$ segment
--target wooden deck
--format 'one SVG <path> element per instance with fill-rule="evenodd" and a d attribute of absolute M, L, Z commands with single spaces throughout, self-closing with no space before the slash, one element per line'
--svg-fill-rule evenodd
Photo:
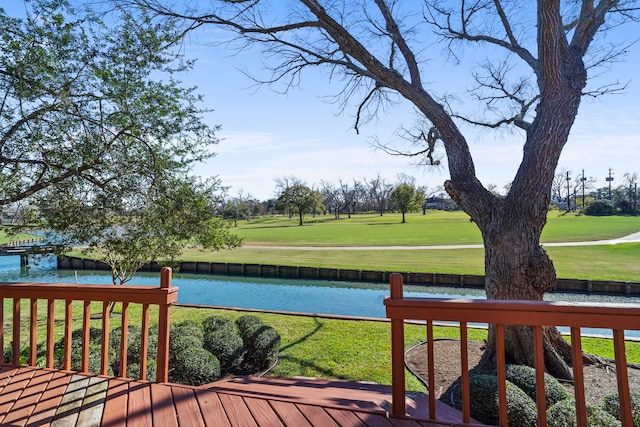
<path fill-rule="evenodd" d="M 283 426 L 302 427 L 306 426 L 415 427 L 429 427 L 453 425 L 460 422 L 460 413 L 444 405 L 438 408 L 439 422 L 426 421 L 426 409 L 411 399 L 407 401 L 409 418 L 389 418 L 390 387 L 336 380 L 256 378 L 236 378 L 200 387 L 132 381 L 108 377 L 82 375 L 72 372 L 26 367 L 0 365 L 0 426 L 53 426 L 57 427 L 76 426 L 234 426 Z"/>

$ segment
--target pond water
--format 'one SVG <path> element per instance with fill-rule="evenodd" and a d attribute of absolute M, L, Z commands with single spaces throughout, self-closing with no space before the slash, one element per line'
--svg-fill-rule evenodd
<path fill-rule="evenodd" d="M 178 273 L 173 277 L 173 285 L 179 287 L 178 302 L 188 304 L 196 304 L 294 312 L 378 318 L 386 318 L 383 300 L 389 293 L 388 284 L 289 279 L 237 277 Z M 80 271 L 56 270 L 54 257 L 43 259 L 26 269 L 19 267 L 19 257 L 0 257 L 0 282 L 41 282 L 111 284 L 111 273 L 100 271 Z M 485 297 L 484 290 L 467 288 L 436 286 L 405 286 L 405 295 L 411 297 L 466 298 L 480 299 Z M 608 302 L 640 304 L 640 297 L 571 294 L 567 293 L 549 293 L 545 299 L 559 301 Z M 159 274 L 141 272 L 136 275 L 131 284 L 159 286 Z M 589 330 L 588 333 L 612 335 L 610 331 Z M 640 331 L 628 331 L 629 336 L 640 337 Z"/>

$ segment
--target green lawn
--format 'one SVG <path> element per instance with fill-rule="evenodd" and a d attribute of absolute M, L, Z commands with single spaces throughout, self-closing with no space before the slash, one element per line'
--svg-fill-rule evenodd
<path fill-rule="evenodd" d="M 243 237 L 246 245 L 329 246 L 407 246 L 469 244 L 482 244 L 482 239 L 479 230 L 466 214 L 459 212 L 427 211 L 426 215 L 416 213 L 407 215 L 407 223 L 401 224 L 401 214 L 386 214 L 382 217 L 375 214 L 358 214 L 349 219 L 344 217 L 336 221 L 331 215 L 308 218 L 303 226 L 298 226 L 296 220 L 281 216 L 270 216 L 248 221 L 241 221 L 234 230 L 239 236 Z M 640 231 L 640 217 L 596 217 L 569 215 L 563 215 L 557 211 L 550 211 L 542 237 L 542 243 L 569 241 L 582 241 L 611 239 Z"/>
<path fill-rule="evenodd" d="M 408 223 L 400 224 L 400 214 L 387 214 L 382 217 L 374 214 L 358 215 L 338 220 L 330 216 L 310 218 L 307 225 L 297 227 L 295 220 L 280 216 L 267 217 L 240 223 L 233 231 L 245 238 L 244 247 L 216 252 L 186 248 L 181 259 L 187 261 L 246 263 L 410 272 L 429 272 L 459 274 L 484 274 L 484 249 L 340 250 L 339 246 L 403 246 L 461 244 L 481 244 L 480 233 L 463 212 L 430 212 L 425 215 L 413 214 L 408 217 Z M 640 243 L 627 244 L 546 248 L 556 267 L 558 278 L 580 278 L 596 280 L 640 281 Z M 605 240 L 613 239 L 640 231 L 640 217 L 595 217 L 564 215 L 552 210 L 543 235 L 543 242 Z M 331 250 L 314 250 L 294 249 L 299 246 L 339 247 Z M 249 246 L 275 246 L 292 246 L 292 249 L 271 249 Z"/>

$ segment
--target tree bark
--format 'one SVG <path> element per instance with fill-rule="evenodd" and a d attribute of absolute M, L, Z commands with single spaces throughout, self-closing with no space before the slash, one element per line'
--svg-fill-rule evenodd
<path fill-rule="evenodd" d="M 542 228 L 534 226 L 541 221 L 535 218 L 523 218 L 523 213 L 510 209 L 502 209 L 495 212 L 493 218 L 483 232 L 485 251 L 485 288 L 488 299 L 542 301 L 545 293 L 555 287 L 556 273 L 553 263 L 539 243 L 539 239 Z M 562 338 L 556 327 L 545 327 L 543 337 L 544 358 L 546 370 L 557 378 L 572 379 L 571 362 L 571 348 Z M 522 364 L 534 367 L 534 350 L 533 332 L 530 327 L 505 325 L 505 359 L 507 363 Z M 490 325 L 487 345 L 481 365 L 496 366 L 495 325 Z"/>

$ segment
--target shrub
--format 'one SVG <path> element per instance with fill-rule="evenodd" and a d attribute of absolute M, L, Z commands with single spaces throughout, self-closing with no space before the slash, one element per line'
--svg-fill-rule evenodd
<path fill-rule="evenodd" d="M 137 330 L 139 331 L 130 335 L 129 340 L 129 344 L 127 356 L 128 362 L 133 363 L 139 363 L 141 356 L 141 341 L 142 339 L 141 330 Z M 153 325 L 149 327 L 147 347 L 147 357 L 154 359 L 157 357 L 158 343 L 158 325 Z"/>
<path fill-rule="evenodd" d="M 506 365 L 506 379 L 522 389 L 535 403 L 536 399 L 536 372 L 534 368 L 523 365 Z M 570 394 L 566 389 L 559 381 L 549 374 L 544 373 L 546 403 L 547 408 L 560 401 L 571 398 Z"/>
<path fill-rule="evenodd" d="M 203 319 L 202 325 L 204 332 L 205 337 L 207 333 L 213 331 L 225 330 L 232 331 L 237 334 L 238 333 L 234 324 L 230 319 L 218 316 L 211 316 Z"/>
<path fill-rule="evenodd" d="M 188 335 L 193 336 L 199 339 L 201 346 L 204 339 L 204 332 L 203 327 L 200 323 L 193 321 L 188 320 L 176 325 L 172 325 L 170 335 Z"/>
<path fill-rule="evenodd" d="M 147 371 L 146 380 L 152 382 L 156 382 L 157 365 L 155 359 L 147 359 Z M 126 377 L 134 379 L 140 379 L 140 363 L 133 363 L 127 366 L 127 370 Z"/>
<path fill-rule="evenodd" d="M 277 331 L 273 328 L 264 324 L 257 316 L 249 315 L 239 317 L 236 321 L 246 352 L 244 357 L 246 370 L 258 370 L 265 369 L 276 358 L 280 344 L 280 336 Z"/>
<path fill-rule="evenodd" d="M 547 411 L 547 419 L 549 427 L 577 427 L 575 403 L 572 399 L 568 399 L 559 402 L 550 407 Z M 587 427 L 619 427 L 621 424 L 617 419 L 599 407 L 591 404 L 587 404 Z"/>
<path fill-rule="evenodd" d="M 216 356 L 220 362 L 221 368 L 223 375 L 237 372 L 244 360 L 244 349 L 243 342 L 233 324 L 231 323 L 232 329 L 226 327 L 216 330 L 210 330 L 205 333 L 204 344 L 204 348 Z"/>
<path fill-rule="evenodd" d="M 173 356 L 173 369 L 171 375 L 171 381 L 183 384 L 194 385 L 201 385 L 213 382 L 219 379 L 221 374 L 219 360 L 212 354 L 203 348 L 192 347 L 188 347 Z"/>
<path fill-rule="evenodd" d="M 481 374 L 469 377 L 471 416 L 484 424 L 499 425 L 498 386 L 497 376 Z M 537 410 L 535 402 L 522 390 L 509 381 L 507 381 L 507 408 L 509 427 L 536 427 Z M 457 409 L 461 409 L 461 387 L 456 387 L 453 391 L 451 396 L 453 404 Z"/>
<path fill-rule="evenodd" d="M 585 209 L 585 214 L 595 216 L 606 216 L 615 214 L 615 210 L 613 205 L 610 201 L 598 200 L 589 204 Z"/>
<path fill-rule="evenodd" d="M 620 419 L 620 414 L 619 399 L 617 394 L 606 395 L 603 402 L 603 409 L 608 413 L 615 417 L 616 419 Z M 631 393 L 631 406 L 633 422 L 633 427 L 640 427 L 640 393 Z"/>
<path fill-rule="evenodd" d="M 252 315 L 246 315 L 238 318 L 235 323 L 238 327 L 239 332 L 243 342 L 247 342 L 255 332 L 258 329 L 264 325 L 261 319 L 256 316 Z"/>
<path fill-rule="evenodd" d="M 120 346 L 122 335 L 122 327 L 117 327 L 111 331 L 109 339 L 109 343 L 111 348 L 119 354 L 120 350 Z M 134 341 L 135 337 L 140 335 L 141 331 L 139 327 L 132 325 L 128 325 L 127 354 L 129 355 L 132 344 Z"/>
<path fill-rule="evenodd" d="M 188 348 L 202 348 L 202 342 L 196 337 L 189 335 L 180 335 L 174 336 L 172 335 L 169 346 L 170 355 L 170 359 L 173 359 L 178 354 L 184 350 Z"/>

